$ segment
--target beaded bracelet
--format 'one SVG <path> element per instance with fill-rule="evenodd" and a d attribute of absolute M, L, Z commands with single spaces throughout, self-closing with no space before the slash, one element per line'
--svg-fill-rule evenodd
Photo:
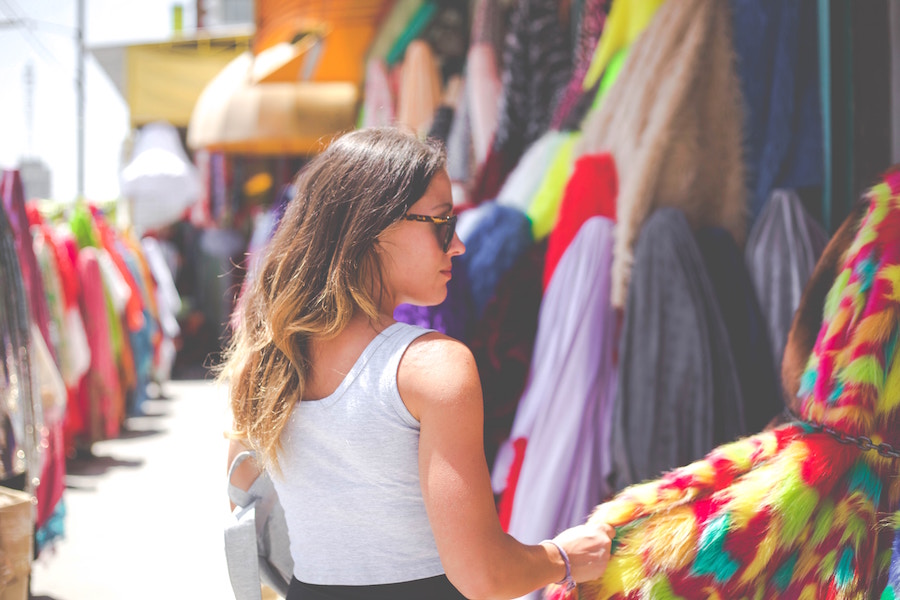
<path fill-rule="evenodd" d="M 540 543 L 547 542 L 553 544 L 558 550 L 564 562 L 566 572 L 564 578 L 558 582 L 558 585 L 565 585 L 565 589 L 567 593 L 574 589 L 576 585 L 576 583 L 571 573 L 571 566 L 569 558 L 567 554 L 560 544 L 553 540 L 547 539 Z"/>

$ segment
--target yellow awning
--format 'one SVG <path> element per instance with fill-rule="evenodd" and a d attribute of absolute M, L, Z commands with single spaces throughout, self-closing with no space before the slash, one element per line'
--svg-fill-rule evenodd
<path fill-rule="evenodd" d="M 207 87 L 196 103 L 188 129 L 187 144 L 194 149 L 205 149 L 248 154 L 309 154 L 321 151 L 335 134 L 354 128 L 359 98 L 359 86 L 352 82 L 260 82 L 260 73 L 254 70 L 255 59 L 249 51 L 234 59 Z"/>
<path fill-rule="evenodd" d="M 139 127 L 150 122 L 165 121 L 179 127 L 187 127 L 194 105 L 206 85 L 231 61 L 249 48 L 252 38 L 249 30 L 242 33 L 217 36 L 182 37 L 171 41 L 120 46 L 95 47 L 90 50 L 117 87 L 128 105 L 132 127 Z"/>

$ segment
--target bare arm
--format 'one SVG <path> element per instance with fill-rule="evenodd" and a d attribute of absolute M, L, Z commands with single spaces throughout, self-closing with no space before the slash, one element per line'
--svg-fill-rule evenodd
<path fill-rule="evenodd" d="M 480 383 L 473 357 L 464 344 L 432 333 L 420 339 L 410 347 L 400 366 L 398 381 L 404 401 L 421 424 L 419 451 L 420 478 L 426 507 L 444 568 L 450 581 L 468 598 L 511 598 L 520 596 L 562 579 L 566 571 L 561 555 L 553 544 L 523 545 L 502 530 L 496 510 L 483 448 L 483 409 Z M 608 560 L 612 529 L 606 525 L 576 527 L 554 538 L 563 545 L 571 561 L 573 574 L 577 581 L 596 579 L 602 574 Z"/>

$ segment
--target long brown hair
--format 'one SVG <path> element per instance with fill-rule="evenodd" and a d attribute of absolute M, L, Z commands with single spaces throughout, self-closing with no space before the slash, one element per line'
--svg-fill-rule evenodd
<path fill-rule="evenodd" d="M 297 190 L 259 264 L 257 274 L 238 302 L 238 319 L 219 378 L 230 383 L 233 435 L 255 449 L 261 463 L 276 470 L 279 439 L 296 403 L 300 400 L 310 371 L 309 340 L 333 338 L 343 330 L 357 309 L 377 320 L 382 289 L 381 267 L 375 251 L 378 235 L 401 218 L 411 205 L 423 196 L 433 177 L 445 167 L 445 156 L 441 147 L 391 127 L 357 130 L 340 137 L 307 164 L 296 179 Z"/>

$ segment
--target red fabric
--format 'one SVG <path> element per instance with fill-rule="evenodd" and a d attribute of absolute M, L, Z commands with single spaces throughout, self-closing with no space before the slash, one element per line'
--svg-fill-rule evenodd
<path fill-rule="evenodd" d="M 617 177 L 614 161 L 609 152 L 582 156 L 576 160 L 572 174 L 566 186 L 560 208 L 558 219 L 549 237 L 544 270 L 543 287 L 545 291 L 558 262 L 584 222 L 595 216 L 602 216 L 615 221 L 616 217 Z"/>
<path fill-rule="evenodd" d="M 518 438 L 512 443 L 515 454 L 507 480 L 507 485 L 503 493 L 499 505 L 499 520 L 504 531 L 508 531 L 513 505 L 515 493 L 521 469 L 523 464 L 527 441 L 525 438 Z"/>

